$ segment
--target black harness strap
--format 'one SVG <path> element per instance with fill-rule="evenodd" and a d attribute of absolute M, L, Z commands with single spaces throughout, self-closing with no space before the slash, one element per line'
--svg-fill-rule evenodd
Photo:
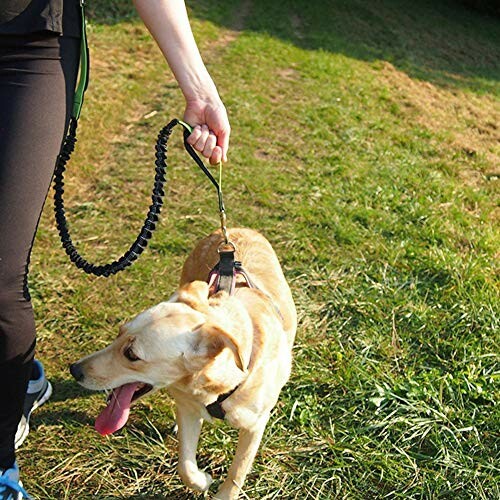
<path fill-rule="evenodd" d="M 207 411 L 212 417 L 224 420 L 225 416 L 225 411 L 222 406 L 222 403 L 234 393 L 238 389 L 239 385 L 230 391 L 226 393 L 219 395 L 216 401 L 206 406 Z"/>
<path fill-rule="evenodd" d="M 220 260 L 216 267 L 217 268 L 218 278 L 216 285 L 216 291 L 226 291 L 230 295 L 234 294 L 235 282 L 234 284 L 236 273 L 236 262 L 234 258 L 234 250 L 228 251 L 220 251 Z"/>

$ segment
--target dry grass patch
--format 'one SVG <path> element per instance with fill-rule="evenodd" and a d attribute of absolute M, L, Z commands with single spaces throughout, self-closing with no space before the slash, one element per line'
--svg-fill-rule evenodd
<path fill-rule="evenodd" d="M 381 82 L 389 88 L 395 99 L 417 123 L 440 135 L 444 130 L 450 137 L 450 146 L 469 157 L 483 154 L 492 167 L 497 169 L 500 164 L 500 102 L 493 96 L 475 94 L 452 87 L 439 87 L 429 82 L 410 78 L 406 73 L 395 68 L 391 63 L 384 61 L 381 70 L 377 72 Z M 483 177 L 480 173 L 468 170 L 462 173 L 465 181 L 475 185 Z"/>

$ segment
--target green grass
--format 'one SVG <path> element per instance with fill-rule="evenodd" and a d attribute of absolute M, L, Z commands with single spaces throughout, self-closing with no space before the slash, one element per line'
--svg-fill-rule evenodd
<path fill-rule="evenodd" d="M 229 164 L 225 167 L 224 184 L 230 225 L 250 226 L 263 232 L 274 244 L 292 288 L 300 315 L 293 374 L 275 410 L 245 490 L 249 498 L 325 499 L 418 498 L 499 498 L 499 358 L 498 202 L 500 53 L 498 20 L 469 11 L 451 2 L 410 2 L 403 0 L 311 2 L 219 1 L 189 1 L 196 36 L 230 113 L 233 130 Z M 170 148 L 168 195 L 162 222 L 147 252 L 131 270 L 107 280 L 87 277 L 70 265 L 60 247 L 49 204 L 45 209 L 32 261 L 30 280 L 39 330 L 38 355 L 44 362 L 55 389 L 53 400 L 34 415 L 31 434 L 19 455 L 25 485 L 34 496 L 45 499 L 126 498 L 130 499 L 195 498 L 178 479 L 172 405 L 166 394 L 158 394 L 137 405 L 125 430 L 110 438 L 99 437 L 91 425 L 103 404 L 103 396 L 82 390 L 71 379 L 66 366 L 114 338 L 119 324 L 173 293 L 184 258 L 197 240 L 217 226 L 216 193 L 182 150 L 179 131 Z M 170 118 L 182 116 L 182 98 L 159 53 L 127 0 L 92 4 L 89 34 L 92 59 L 92 79 L 81 121 L 78 146 L 68 172 L 67 205 L 75 240 L 91 260 L 109 260 L 130 244 L 143 220 L 154 173 L 153 146 L 157 132 Z M 199 451 L 200 462 L 219 481 L 227 471 L 237 434 L 222 423 L 205 429 Z"/>

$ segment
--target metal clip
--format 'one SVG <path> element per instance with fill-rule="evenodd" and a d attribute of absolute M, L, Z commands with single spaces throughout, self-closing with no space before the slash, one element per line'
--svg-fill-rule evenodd
<path fill-rule="evenodd" d="M 226 224 L 226 214 L 224 210 L 220 210 L 220 217 L 221 229 L 224 239 L 224 243 L 228 246 L 229 242 Z"/>
<path fill-rule="evenodd" d="M 236 247 L 234 243 L 230 241 L 226 242 L 221 242 L 217 250 L 218 253 L 220 254 L 224 252 L 236 252 Z"/>

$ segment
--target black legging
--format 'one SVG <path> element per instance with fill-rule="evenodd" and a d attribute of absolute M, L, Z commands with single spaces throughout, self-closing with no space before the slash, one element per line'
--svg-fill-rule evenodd
<path fill-rule="evenodd" d="M 79 39 L 44 33 L 21 36 L 0 35 L 0 468 L 10 467 L 14 460 L 14 437 L 21 416 L 25 393 L 30 375 L 35 345 L 35 324 L 27 283 L 27 276 L 31 250 L 42 209 L 52 179 L 55 163 L 69 118 L 74 92 L 79 56 Z"/>

